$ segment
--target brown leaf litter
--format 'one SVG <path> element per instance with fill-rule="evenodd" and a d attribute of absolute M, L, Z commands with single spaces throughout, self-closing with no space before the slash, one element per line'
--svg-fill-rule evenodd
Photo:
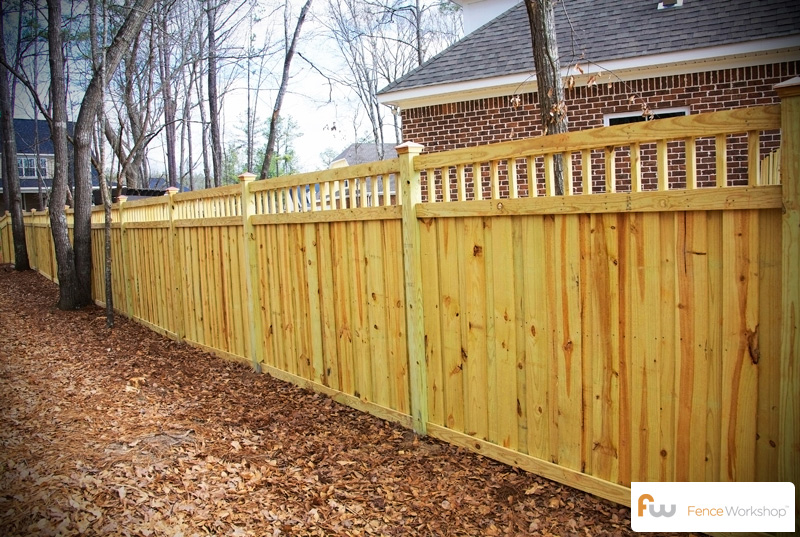
<path fill-rule="evenodd" d="M 629 509 L 432 439 L 417 437 L 413 432 L 335 403 L 326 398 L 156 334 L 117 315 L 115 329 L 106 329 L 103 310 L 94 307 L 72 312 L 56 310 L 57 288 L 36 273 L 18 273 L 3 267 L 0 274 L 0 535 L 258 536 L 277 535 L 565 535 L 573 536 L 632 535 Z"/>

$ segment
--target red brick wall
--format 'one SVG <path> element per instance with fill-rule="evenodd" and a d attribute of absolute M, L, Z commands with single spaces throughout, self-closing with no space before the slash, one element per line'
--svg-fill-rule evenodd
<path fill-rule="evenodd" d="M 603 115 L 617 113 L 641 113 L 643 101 L 654 111 L 671 108 L 688 108 L 691 114 L 780 102 L 772 86 L 799 74 L 800 61 L 778 64 L 645 79 L 626 82 L 609 82 L 609 76 L 599 79 L 598 84 L 591 87 L 582 86 L 567 91 L 567 108 L 570 130 L 580 130 L 603 126 Z M 537 96 L 534 92 L 518 95 L 483 99 L 402 110 L 403 140 L 423 144 L 427 153 L 541 135 Z M 746 183 L 746 139 L 728 139 L 728 184 Z M 702 186 L 715 182 L 714 171 L 713 139 L 699 139 L 698 144 L 698 178 Z M 642 147 L 644 188 L 653 188 L 655 183 L 655 145 Z M 671 143 L 671 151 L 675 156 L 670 165 L 671 187 L 681 187 L 684 183 L 682 149 Z M 618 159 L 617 188 L 623 191 L 630 188 L 629 166 L 624 156 Z M 762 135 L 762 155 L 777 147 L 779 134 L 775 132 Z M 604 189 L 597 182 L 597 175 L 602 176 L 603 155 L 596 153 L 594 160 L 595 191 Z M 574 165 L 577 173 L 580 166 L 577 160 Z"/>

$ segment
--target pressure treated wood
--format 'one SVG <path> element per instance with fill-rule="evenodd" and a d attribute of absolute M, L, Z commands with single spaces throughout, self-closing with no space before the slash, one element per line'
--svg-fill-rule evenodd
<path fill-rule="evenodd" d="M 784 211 L 782 226 L 783 253 L 782 264 L 782 299 L 780 387 L 779 418 L 779 459 L 778 474 L 781 481 L 790 481 L 797 486 L 800 481 L 800 412 L 800 312 L 800 215 L 800 128 L 800 78 L 796 77 L 777 86 L 778 93 L 782 100 L 781 132 L 782 140 L 780 167 Z M 795 504 L 796 529 L 800 529 L 800 508 Z"/>
<path fill-rule="evenodd" d="M 402 146 L 398 160 L 134 202 L 124 201 L 112 209 L 112 278 L 116 308 L 147 327 L 327 395 L 347 405 L 621 503 L 627 503 L 631 481 L 798 481 L 798 319 L 800 254 L 797 88 L 784 90 L 784 104 L 693 116 L 420 156 L 418 145 Z M 46 211 L 24 215 L 33 265 L 52 279 L 56 271 Z M 727 186 L 728 147 L 737 138 L 745 144 L 748 186 Z M 103 300 L 100 210 L 93 213 L 94 298 Z M 761 133 L 781 127 L 783 148 L 762 161 Z M 553 196 L 555 154 L 567 160 L 566 196 Z M 8 217 L 0 218 L 0 256 L 11 248 Z M 592 194 L 591 158 L 605 162 L 605 182 L 598 169 L 598 193 Z M 612 193 L 625 170 L 630 153 L 631 192 Z M 697 163 L 698 147 L 713 148 L 713 162 Z M 425 171 L 427 194 L 443 193 L 423 205 L 421 171 Z M 697 188 L 699 169 L 705 181 L 720 179 L 716 188 Z M 671 158 L 685 155 L 685 178 Z M 389 175 L 393 175 L 398 191 L 388 196 Z M 775 181 L 777 154 L 784 180 Z M 537 179 L 547 195 L 537 196 Z"/>
<path fill-rule="evenodd" d="M 760 303 L 778 297 L 778 287 L 753 280 L 757 265 L 769 273 L 781 257 L 775 246 L 765 247 L 756 230 L 764 225 L 774 229 L 778 209 L 765 213 L 759 210 L 733 211 L 719 215 L 715 211 L 518 217 L 522 248 L 508 248 L 516 236 L 515 227 L 503 225 L 508 217 L 421 220 L 424 272 L 427 348 L 431 423 L 478 438 L 478 408 L 489 409 L 488 440 L 499 445 L 519 443 L 518 431 L 527 431 L 526 451 L 533 456 L 625 485 L 633 480 L 718 479 L 755 479 L 757 443 L 756 432 L 759 422 L 757 398 L 743 407 L 737 402 L 756 395 L 763 374 L 778 382 L 774 355 L 753 363 L 755 325 L 767 325 Z M 467 296 L 464 345 L 451 345 L 460 330 L 449 320 L 462 311 L 459 294 L 462 287 Z M 490 376 L 485 380 L 467 371 L 483 354 Z M 453 230 L 464 227 L 463 247 L 450 252 Z M 515 394 L 522 393 L 514 368 L 524 368 L 524 406 Z M 766 452 L 760 464 L 765 470 L 776 467 L 777 460 Z M 504 364 L 505 349 L 513 349 L 520 340 L 525 346 L 511 353 L 516 359 Z M 773 427 L 769 408 L 761 408 L 765 431 Z M 475 263 L 485 254 L 492 264 Z M 525 322 L 514 322 L 518 310 Z M 460 285 L 459 273 L 469 282 Z M 519 275 L 512 268 L 524 267 Z"/>

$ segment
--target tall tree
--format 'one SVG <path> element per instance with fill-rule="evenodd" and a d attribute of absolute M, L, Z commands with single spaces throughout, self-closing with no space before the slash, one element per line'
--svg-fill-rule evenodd
<path fill-rule="evenodd" d="M 218 64 L 217 60 L 216 23 L 216 17 L 219 6 L 215 0 L 211 0 L 206 10 L 208 22 L 208 95 L 210 118 L 211 152 L 214 178 L 214 186 L 220 186 L 223 174 L 222 165 L 222 143 L 220 129 L 219 99 L 217 74 Z"/>
<path fill-rule="evenodd" d="M 66 216 L 64 210 L 67 197 L 68 175 L 66 80 L 64 70 L 63 37 L 61 26 L 61 0 L 47 0 L 48 10 L 48 38 L 50 73 L 51 80 L 50 91 L 52 118 L 50 125 L 55 160 L 49 208 L 51 231 L 53 237 L 59 284 L 59 296 L 58 307 L 64 310 L 78 308 L 78 283 L 72 246 L 69 237 Z"/>
<path fill-rule="evenodd" d="M 288 37 L 288 25 L 285 25 L 285 53 L 281 81 L 271 115 L 267 146 L 259 179 L 266 179 L 269 173 L 274 155 L 280 112 L 290 77 L 290 71 L 292 60 L 294 56 L 302 27 L 313 0 L 306 0 L 299 14 L 295 28 L 290 41 Z M 286 7 L 285 21 L 288 21 L 288 4 Z"/>
<path fill-rule="evenodd" d="M 91 234 L 92 183 L 91 162 L 92 137 L 95 123 L 103 105 L 102 92 L 107 78 L 98 71 L 94 71 L 83 98 L 74 129 L 74 180 L 75 184 L 74 241 L 75 268 L 78 281 L 77 298 L 76 306 L 81 307 L 92 303 L 91 287 L 92 265 Z M 140 31 L 144 21 L 153 5 L 155 0 L 136 0 L 130 9 L 108 48 L 103 52 L 104 56 L 103 62 L 108 73 L 115 72 L 125 53 L 129 50 Z"/>
<path fill-rule="evenodd" d="M 99 176 L 99 185 L 104 211 L 104 274 L 106 317 L 106 327 L 111 328 L 114 324 L 112 274 L 111 221 L 111 193 L 105 170 L 105 156 L 104 127 L 107 123 L 104 106 L 101 106 L 95 132 L 95 140 L 97 145 L 99 162 L 97 167 Z M 101 75 L 100 91 L 101 95 L 100 100 L 104 101 L 107 74 L 104 55 L 99 52 L 106 47 L 106 37 L 108 29 L 107 6 L 103 2 L 102 9 L 102 35 L 98 37 L 98 8 L 96 0 L 89 0 L 91 53 L 92 58 L 93 70 Z"/>
<path fill-rule="evenodd" d="M 169 16 L 169 5 L 160 5 L 158 11 L 158 32 L 159 36 L 158 45 L 160 56 L 159 68 L 164 114 L 164 127 L 166 142 L 167 172 L 167 180 L 170 187 L 176 187 L 178 182 L 177 159 L 176 151 L 177 147 L 176 139 L 177 133 L 176 117 L 177 109 L 177 101 L 173 93 L 173 75 L 172 71 L 170 34 L 168 22 Z"/>
<path fill-rule="evenodd" d="M 335 43 L 344 64 L 339 71 L 324 69 L 330 81 L 349 89 L 358 100 L 370 123 L 373 141 L 380 152 L 383 146 L 386 108 L 378 102 L 377 92 L 380 87 L 397 79 L 455 41 L 460 35 L 461 29 L 457 6 L 449 2 L 414 0 L 328 0 L 326 22 L 327 32 Z M 396 140 L 400 140 L 399 117 L 395 114 L 393 119 Z"/>
<path fill-rule="evenodd" d="M 6 60 L 5 40 L 0 38 L 0 136 L 2 137 L 3 175 L 8 193 L 7 198 L 10 202 L 12 222 L 12 229 L 15 257 L 15 269 L 21 271 L 30 269 L 22 211 L 22 200 L 16 158 L 17 152 L 12 100 L 9 79 L 9 74 L 5 66 Z M 4 16 L 3 7 L 0 7 L 0 37 L 3 36 L 4 27 L 3 22 Z M 38 173 L 38 158 L 35 166 Z"/>
<path fill-rule="evenodd" d="M 554 6 L 557 0 L 525 0 L 530 26 L 537 84 L 537 90 L 543 131 L 546 135 L 566 133 L 568 129 L 566 107 L 564 97 L 564 88 L 559 59 L 555 27 Z M 561 196 L 564 192 L 563 181 L 563 158 L 558 154 L 554 160 L 556 193 Z"/>

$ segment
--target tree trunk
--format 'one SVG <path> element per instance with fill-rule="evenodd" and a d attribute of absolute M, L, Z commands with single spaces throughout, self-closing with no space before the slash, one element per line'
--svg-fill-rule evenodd
<path fill-rule="evenodd" d="M 160 73 L 164 106 L 167 170 L 167 179 L 170 187 L 176 187 L 178 179 L 176 152 L 176 126 L 175 121 L 177 102 L 173 95 L 171 78 L 168 27 L 168 17 L 165 9 L 160 15 L 159 27 L 160 39 L 159 47 L 161 55 L 160 62 L 161 66 Z"/>
<path fill-rule="evenodd" d="M 272 160 L 274 156 L 275 144 L 277 133 L 278 122 L 283 99 L 285 95 L 290 75 L 290 67 L 296 48 L 302 26 L 312 2 L 312 0 L 307 0 L 301 9 L 295 29 L 285 57 L 281 82 L 273 109 L 272 115 L 270 119 L 270 123 L 268 141 L 259 179 L 267 179 Z"/>
<path fill-rule="evenodd" d="M 58 307 L 63 310 L 75 309 L 77 305 L 77 278 L 75 269 L 73 251 L 69 237 L 65 211 L 68 183 L 68 165 L 66 91 L 63 55 L 63 37 L 61 31 L 61 0 L 48 0 L 48 35 L 51 82 L 50 89 L 52 113 L 51 135 L 53 143 L 55 160 L 49 208 L 50 221 L 57 264 L 57 274 L 59 282 L 59 296 Z"/>
<path fill-rule="evenodd" d="M 213 178 L 214 186 L 221 186 L 223 172 L 222 167 L 222 146 L 219 123 L 220 119 L 219 108 L 217 82 L 216 32 L 216 12 L 218 5 L 208 7 L 207 12 L 208 26 L 208 95 L 210 118 L 211 142 L 211 147 L 213 170 L 214 177 Z"/>
<path fill-rule="evenodd" d="M 564 91 L 557 46 L 554 17 L 554 0 L 525 0 L 530 26 L 540 109 L 544 135 L 559 134 L 568 132 L 566 108 L 564 100 Z M 554 159 L 555 169 L 555 190 L 558 195 L 563 195 L 563 161 L 560 154 Z"/>
<path fill-rule="evenodd" d="M 16 271 L 30 270 L 22 211 L 22 201 L 16 159 L 17 152 L 9 78 L 5 65 L 6 59 L 5 43 L 0 41 L 0 57 L 4 61 L 0 66 L 0 109 L 2 137 L 3 142 L 4 176 L 7 180 L 8 198 L 10 205 Z M 0 8 L 0 35 L 3 35 L 3 22 L 4 14 Z M 36 168 L 38 173 L 38 161 Z"/>
<path fill-rule="evenodd" d="M 95 132 L 95 137 L 98 148 L 99 166 L 98 164 L 99 185 L 104 212 L 104 270 L 106 325 L 110 329 L 114 324 L 112 274 L 111 235 L 111 193 L 105 172 L 105 143 L 103 142 L 105 126 L 108 123 L 104 109 L 101 105 Z M 97 28 L 97 9 L 96 0 L 89 0 L 91 48 L 92 56 L 95 72 L 101 76 L 100 93 L 100 100 L 104 101 L 104 95 L 107 84 L 105 58 L 99 51 L 105 49 L 106 43 L 107 21 L 105 6 L 103 6 L 103 31 L 102 38 L 98 41 Z"/>
<path fill-rule="evenodd" d="M 92 188 L 91 159 L 91 147 L 93 128 L 102 105 L 102 85 L 103 77 L 98 73 L 94 73 L 83 98 L 74 130 L 74 163 L 75 195 L 74 232 L 73 237 L 76 275 L 78 280 L 77 295 L 77 306 L 82 307 L 92 303 L 91 283 L 92 269 L 91 228 Z M 119 65 L 123 56 L 131 46 L 155 0 L 138 0 L 132 7 L 105 54 L 104 62 L 108 73 L 113 73 Z"/>
<path fill-rule="evenodd" d="M 192 136 L 191 109 L 192 109 L 191 90 L 191 79 L 194 75 L 194 65 L 189 80 L 184 79 L 185 89 L 185 96 L 184 123 L 186 127 L 186 132 L 188 156 L 187 166 L 189 182 L 189 188 L 192 192 L 194 189 L 194 164 L 193 159 Z"/>

